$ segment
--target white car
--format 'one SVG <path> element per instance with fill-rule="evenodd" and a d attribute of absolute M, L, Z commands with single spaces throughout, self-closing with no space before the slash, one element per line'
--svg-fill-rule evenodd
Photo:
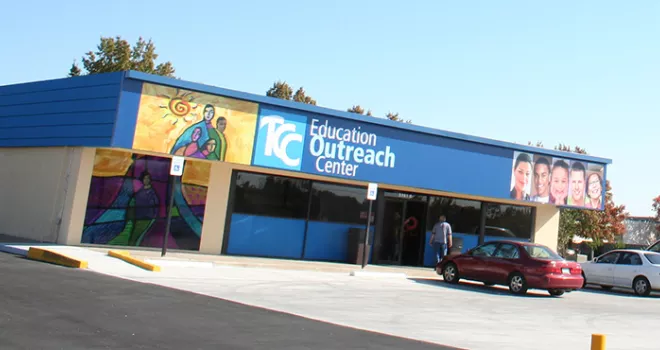
<path fill-rule="evenodd" d="M 648 296 L 652 290 L 660 290 L 660 253 L 643 250 L 625 249 L 616 249 L 608 252 L 588 262 L 581 263 L 583 276 L 586 284 L 599 285 L 604 289 L 608 290 L 614 287 L 628 288 L 632 288 L 635 294 L 642 296 Z"/>

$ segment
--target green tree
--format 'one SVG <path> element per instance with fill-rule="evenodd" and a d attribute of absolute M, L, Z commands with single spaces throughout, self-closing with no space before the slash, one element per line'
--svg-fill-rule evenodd
<path fill-rule="evenodd" d="M 71 67 L 68 76 L 77 76 L 121 71 L 132 70 L 169 77 L 174 77 L 175 70 L 170 61 L 156 64 L 158 57 L 154 43 L 150 40 L 146 42 L 141 36 L 133 47 L 125 40 L 118 36 L 114 38 L 110 37 L 101 37 L 100 43 L 97 47 L 97 52 L 90 51 L 83 56 L 82 61 L 84 71 L 78 65 L 75 60 Z"/>
<path fill-rule="evenodd" d="M 300 87 L 294 94 L 293 89 L 286 81 L 279 80 L 273 84 L 273 86 L 267 90 L 266 95 L 270 97 L 273 97 L 286 100 L 292 100 L 296 102 L 304 103 L 314 105 L 316 105 L 316 100 L 311 97 L 307 95 L 303 87 Z"/>
<path fill-rule="evenodd" d="M 360 105 L 355 105 L 350 108 L 346 110 L 349 112 L 354 113 L 362 115 L 365 115 L 365 111 Z M 367 116 L 372 116 L 372 114 L 371 110 L 367 110 L 366 113 Z"/>
<path fill-rule="evenodd" d="M 400 117 L 398 112 L 396 113 L 388 112 L 385 117 L 390 120 L 399 122 L 403 122 L 409 124 L 413 123 L 412 122 L 411 120 L 404 120 L 404 119 Z"/>

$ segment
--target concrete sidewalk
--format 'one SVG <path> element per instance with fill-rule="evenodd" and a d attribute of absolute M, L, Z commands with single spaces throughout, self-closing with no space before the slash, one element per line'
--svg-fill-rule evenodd
<path fill-rule="evenodd" d="M 105 247 L 85 247 L 91 250 L 106 254 L 110 250 L 119 249 L 129 251 L 132 256 L 163 267 L 172 266 L 198 268 L 212 267 L 217 265 L 224 266 L 296 270 L 344 273 L 348 274 L 354 271 L 361 271 L 361 265 L 331 262 L 308 261 L 267 258 L 232 256 L 182 252 L 178 251 L 169 252 L 162 258 L 160 250 L 144 249 L 129 247 L 119 247 L 115 248 Z M 428 268 L 382 265 L 367 265 L 363 272 L 383 274 L 402 274 L 409 278 L 440 278 L 432 268 Z"/>

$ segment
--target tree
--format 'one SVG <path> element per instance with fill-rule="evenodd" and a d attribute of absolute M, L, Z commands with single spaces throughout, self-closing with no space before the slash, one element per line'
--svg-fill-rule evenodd
<path fill-rule="evenodd" d="M 175 70 L 169 61 L 156 65 L 156 61 L 159 55 L 155 51 L 155 45 L 151 40 L 145 41 L 141 36 L 132 48 L 126 40 L 118 36 L 114 38 L 102 36 L 96 52 L 90 51 L 83 56 L 82 60 L 84 71 L 74 62 L 71 67 L 68 76 L 77 76 L 129 70 L 133 70 L 163 76 L 174 77 Z"/>
<path fill-rule="evenodd" d="M 354 106 L 346 110 L 349 112 L 358 114 L 363 115 L 365 114 L 365 111 L 360 105 L 354 105 Z M 372 114 L 371 110 L 367 110 L 366 113 L 367 116 L 372 116 Z"/>
<path fill-rule="evenodd" d="M 613 200 L 612 189 L 608 179 L 606 183 L 605 205 L 603 211 L 598 211 L 582 209 L 564 208 L 560 208 L 560 221 L 559 226 L 558 249 L 560 252 L 564 252 L 570 241 L 576 236 L 592 239 L 595 245 L 601 245 L 605 240 L 612 242 L 625 233 L 625 227 L 624 220 L 628 214 L 625 210 L 625 205 L 616 205 Z M 560 151 L 582 154 L 587 154 L 586 150 L 577 146 L 572 148 L 570 145 L 560 144 L 553 148 Z M 536 147 L 543 147 L 543 142 L 536 142 Z M 530 141 L 527 145 L 533 145 Z"/>
<path fill-rule="evenodd" d="M 399 113 L 395 113 L 389 112 L 386 114 L 386 118 L 393 121 L 402 122 L 409 124 L 413 123 L 410 121 L 412 120 L 405 120 L 399 117 Z"/>
<path fill-rule="evenodd" d="M 655 221 L 660 223 L 660 195 L 653 199 L 652 208 L 655 213 L 655 218 L 654 216 Z M 656 228 L 659 232 L 660 230 L 660 224 L 658 224 Z"/>
<path fill-rule="evenodd" d="M 267 96 L 287 100 L 292 100 L 296 102 L 304 103 L 314 105 L 317 103 L 312 97 L 307 95 L 303 87 L 301 87 L 293 94 L 293 88 L 285 81 L 277 80 L 273 85 L 266 93 Z"/>

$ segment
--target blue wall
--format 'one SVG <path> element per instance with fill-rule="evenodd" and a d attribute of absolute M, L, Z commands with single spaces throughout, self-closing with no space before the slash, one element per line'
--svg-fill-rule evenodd
<path fill-rule="evenodd" d="M 303 244 L 305 244 L 305 260 L 312 260 L 346 262 L 348 258 L 348 230 L 353 227 L 364 228 L 364 226 L 347 224 L 309 221 L 307 232 L 307 238 L 305 242 L 305 219 L 290 219 L 241 214 L 232 214 L 226 253 L 232 255 L 237 255 L 271 257 L 300 259 L 303 252 Z M 369 242 L 373 242 L 374 228 L 370 230 L 371 238 Z M 373 255 L 373 249 L 370 255 L 370 262 Z"/>
<path fill-rule="evenodd" d="M 43 146 L 110 146 L 113 134 L 117 107 L 124 72 L 114 73 L 3 86 L 0 86 L 0 147 Z"/>

